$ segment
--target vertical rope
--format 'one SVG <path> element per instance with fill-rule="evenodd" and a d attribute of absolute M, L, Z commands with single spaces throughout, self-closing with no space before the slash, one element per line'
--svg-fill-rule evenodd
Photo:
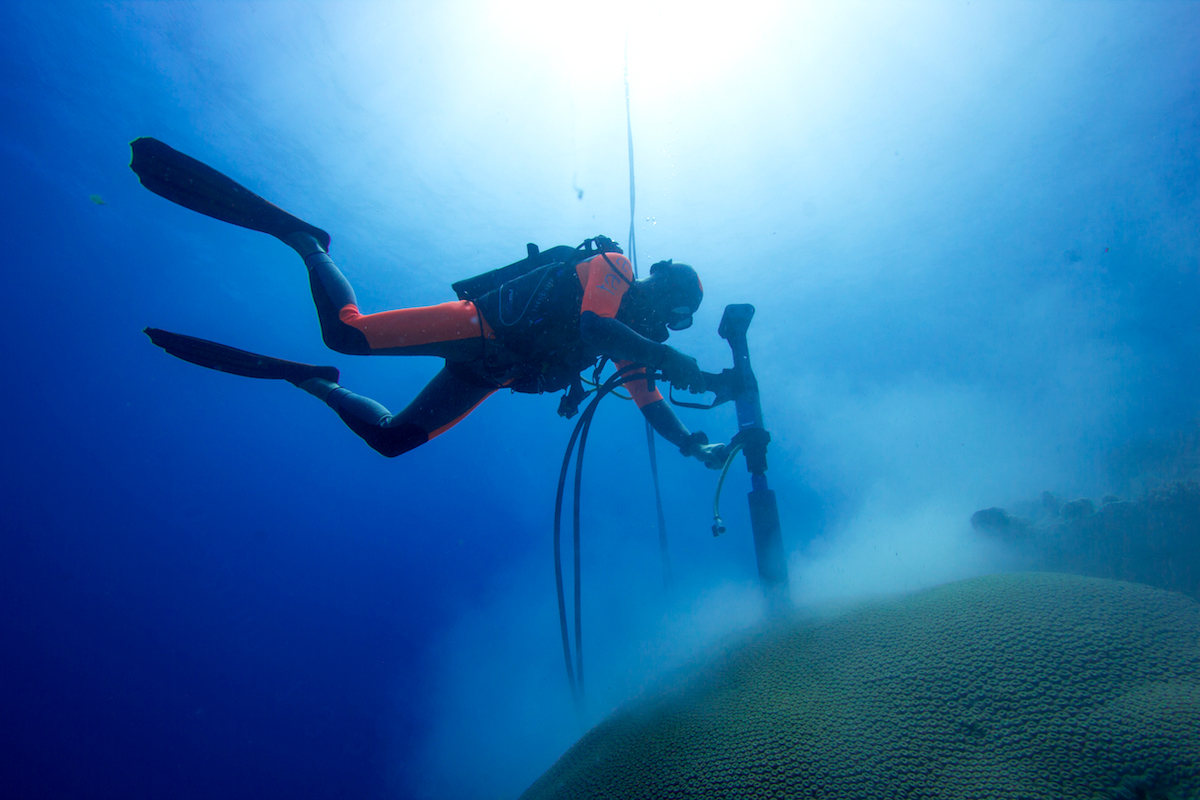
<path fill-rule="evenodd" d="M 660 549 L 662 565 L 663 584 L 665 589 L 670 589 L 672 581 L 667 538 L 666 524 L 660 488 L 653 428 L 647 420 L 646 427 L 649 455 L 655 496 Z"/>
<path fill-rule="evenodd" d="M 635 235 L 636 189 L 634 167 L 634 144 L 632 132 L 628 54 L 628 31 L 627 29 L 624 44 L 624 83 L 627 120 L 627 131 L 630 203 L 630 223 L 628 241 L 628 248 L 636 279 L 638 275 L 636 239 Z M 653 427 L 647 418 L 645 424 L 656 505 L 659 540 L 662 564 L 664 587 L 670 588 L 671 578 L 666 526 L 659 480 Z"/>
<path fill-rule="evenodd" d="M 628 240 L 628 248 L 633 269 L 635 280 L 638 276 L 638 268 L 635 232 L 635 201 L 636 195 L 634 169 L 634 146 L 631 121 L 630 100 L 630 89 L 628 59 L 628 31 L 626 31 L 624 46 L 624 78 L 625 100 L 627 116 L 627 130 L 629 177 L 630 209 L 630 222 Z"/>

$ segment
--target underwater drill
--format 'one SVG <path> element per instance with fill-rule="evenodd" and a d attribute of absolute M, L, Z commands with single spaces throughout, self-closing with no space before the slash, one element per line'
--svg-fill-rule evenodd
<path fill-rule="evenodd" d="M 727 304 L 717 333 L 730 344 L 735 366 L 718 374 L 704 373 L 706 384 L 717 395 L 712 404 L 705 405 L 671 401 L 677 405 L 696 408 L 712 408 L 732 400 L 735 404 L 739 432 L 730 441 L 730 451 L 723 469 L 714 500 L 714 537 L 726 529 L 719 515 L 719 497 L 725 476 L 739 451 L 744 454 L 752 488 L 748 496 L 752 530 L 760 582 L 772 613 L 784 611 L 789 605 L 789 582 L 776 495 L 768 486 L 766 452 L 771 436 L 764 426 L 757 380 L 751 367 L 746 334 L 755 311 L 751 304 Z"/>
<path fill-rule="evenodd" d="M 752 531 L 760 582 L 771 615 L 778 616 L 790 607 L 789 581 L 776 496 L 767 483 L 767 447 L 771 438 L 763 423 L 758 383 L 750 362 L 747 332 L 755 311 L 753 304 L 727 304 L 717 333 L 730 344 L 734 366 L 717 373 L 702 373 L 709 391 L 715 394 L 713 402 L 705 404 L 675 400 L 672 389 L 667 395 L 673 405 L 706 411 L 731 401 L 735 403 L 738 431 L 731 439 L 714 500 L 713 536 L 726 531 L 719 514 L 719 495 L 725 479 L 739 451 L 744 454 L 752 485 L 748 497 Z M 633 365 L 619 371 L 600 384 L 597 367 L 595 395 L 573 429 L 563 460 L 556 495 L 553 538 L 554 559 L 560 626 L 566 672 L 577 711 L 583 717 L 583 680 L 580 551 L 580 501 L 583 457 L 590 427 L 600 400 L 627 382 L 644 377 L 649 381 L 662 378 L 661 373 L 636 374 Z M 561 552 L 561 517 L 567 477 L 573 453 L 575 457 L 573 510 L 574 598 L 574 660 L 568 626 Z"/>

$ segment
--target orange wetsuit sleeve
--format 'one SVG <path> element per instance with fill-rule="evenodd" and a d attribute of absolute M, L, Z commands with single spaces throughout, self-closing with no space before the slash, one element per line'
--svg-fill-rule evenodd
<path fill-rule="evenodd" d="M 581 312 L 591 311 L 601 317 L 615 318 L 622 299 L 633 278 L 632 266 L 626 257 L 618 253 L 605 253 L 593 257 L 577 265 L 577 274 L 583 289 L 583 298 L 581 304 Z"/>
<path fill-rule="evenodd" d="M 627 382 L 624 386 L 630 393 L 639 409 L 643 408 L 651 403 L 664 400 L 657 388 L 650 390 L 647 381 L 643 377 Z M 618 371 L 634 363 L 627 361 L 619 361 L 616 366 Z M 631 373 L 637 375 L 645 375 L 645 367 L 640 367 Z"/>
<path fill-rule="evenodd" d="M 632 265 L 626 257 L 617 253 L 606 253 L 581 262 L 577 267 L 577 273 L 584 292 L 580 312 L 591 311 L 601 317 L 615 318 L 621 301 L 633 278 Z M 664 398 L 657 389 L 650 390 L 644 377 L 624 383 L 639 409 Z M 621 361 L 616 364 L 619 370 L 631 365 L 632 361 Z M 633 374 L 645 375 L 645 368 L 638 368 Z"/>

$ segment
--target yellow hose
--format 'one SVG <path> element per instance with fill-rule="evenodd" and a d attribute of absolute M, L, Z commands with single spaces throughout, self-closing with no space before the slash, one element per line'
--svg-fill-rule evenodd
<path fill-rule="evenodd" d="M 725 531 L 725 527 L 719 513 L 719 502 L 721 493 L 725 479 L 735 457 L 742 449 L 742 445 L 737 443 L 729 452 L 725 461 L 716 489 L 714 498 L 713 511 L 714 522 L 712 529 L 714 537 L 718 536 Z"/>

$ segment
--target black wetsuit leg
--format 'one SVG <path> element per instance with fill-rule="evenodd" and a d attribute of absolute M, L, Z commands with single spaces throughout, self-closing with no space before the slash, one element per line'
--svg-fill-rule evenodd
<path fill-rule="evenodd" d="M 363 332 L 342 322 L 339 316 L 340 310 L 348 305 L 358 306 L 354 290 L 326 252 L 316 252 L 304 257 L 304 262 L 308 271 L 310 286 L 320 325 L 323 340 L 330 349 L 340 353 L 356 355 L 371 354 L 371 348 Z"/>
<path fill-rule="evenodd" d="M 379 453 L 388 457 L 395 457 L 423 444 L 459 422 L 496 389 L 466 380 L 444 367 L 404 410 L 394 415 L 379 403 L 338 386 L 325 400 L 350 428 Z"/>
<path fill-rule="evenodd" d="M 326 253 L 316 252 L 304 257 L 324 342 L 336 352 L 358 355 L 415 355 L 434 356 L 461 363 L 477 360 L 483 355 L 484 325 L 474 304 L 468 301 L 453 301 L 432 306 L 396 309 L 365 315 L 360 312 L 352 287 Z"/>
<path fill-rule="evenodd" d="M 326 403 L 337 412 L 344 422 L 376 451 L 390 458 L 412 450 L 458 423 L 498 387 L 483 378 L 472 379 L 466 364 L 477 361 L 483 354 L 483 327 L 473 303 L 458 301 L 429 307 L 392 310 L 365 316 L 359 312 L 353 288 L 326 252 L 314 252 L 304 257 L 324 343 L 337 352 L 356 355 L 420 355 L 441 357 L 461 368 L 444 367 L 404 410 L 394 415 L 380 403 L 337 386 L 325 398 Z"/>

